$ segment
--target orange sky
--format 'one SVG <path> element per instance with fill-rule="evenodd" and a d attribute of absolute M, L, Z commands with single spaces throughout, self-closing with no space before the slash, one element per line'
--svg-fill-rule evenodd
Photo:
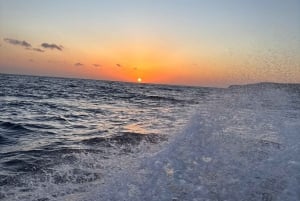
<path fill-rule="evenodd" d="M 251 1 L 246 1 L 242 4 L 232 1 L 225 3 L 221 0 L 216 4 L 205 2 L 189 0 L 189 4 L 183 4 L 179 1 L 155 3 L 148 1 L 142 3 L 137 1 L 123 2 L 114 0 L 109 2 L 103 1 L 76 1 L 72 4 L 68 1 L 47 1 L 41 2 L 30 0 L 25 2 L 17 0 L 8 1 L 0 0 L 0 73 L 7 73 L 86 78 L 135 82 L 140 77 L 145 83 L 156 83 L 211 86 L 226 86 L 233 84 L 267 81 L 276 82 L 300 82 L 300 26 L 297 20 L 300 18 L 299 2 L 291 0 L 282 3 L 278 1 L 269 5 L 267 1 L 259 2 L 268 6 L 268 12 Z"/>

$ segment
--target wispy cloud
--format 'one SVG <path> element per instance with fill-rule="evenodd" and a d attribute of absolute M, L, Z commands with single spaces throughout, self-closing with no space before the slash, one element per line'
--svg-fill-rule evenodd
<path fill-rule="evenodd" d="M 4 38 L 3 40 L 8 43 L 12 45 L 14 45 L 21 46 L 27 48 L 31 48 L 31 44 L 23 40 L 23 41 L 15 39 L 8 38 Z"/>
<path fill-rule="evenodd" d="M 4 38 L 3 40 L 7 43 L 13 45 L 24 47 L 27 51 L 28 50 L 39 52 L 44 52 L 46 51 L 40 48 L 33 48 L 31 44 L 24 40 L 20 40 L 9 38 Z M 55 49 L 61 51 L 62 51 L 64 47 L 61 45 L 52 44 L 46 43 L 42 43 L 41 46 L 42 47 L 45 49 L 51 49 L 51 50 Z"/>
<path fill-rule="evenodd" d="M 79 62 L 77 63 L 76 63 L 73 65 L 79 67 L 80 66 L 84 66 L 84 64 L 83 64 Z"/>
<path fill-rule="evenodd" d="M 32 48 L 31 50 L 39 52 L 43 52 L 45 51 L 39 48 Z"/>
<path fill-rule="evenodd" d="M 117 67 L 122 67 L 122 65 L 120 64 L 116 64 Z"/>
<path fill-rule="evenodd" d="M 101 67 L 101 65 L 97 64 L 93 64 L 94 67 Z"/>
<path fill-rule="evenodd" d="M 46 49 L 47 49 L 56 50 L 54 49 L 61 51 L 62 51 L 64 47 L 61 45 L 52 44 L 46 43 L 42 43 L 41 46 L 42 47 Z"/>

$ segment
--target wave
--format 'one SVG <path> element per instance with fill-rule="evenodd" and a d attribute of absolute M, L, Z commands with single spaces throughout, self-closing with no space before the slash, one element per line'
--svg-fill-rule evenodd
<path fill-rule="evenodd" d="M 12 141 L 8 138 L 7 137 L 0 134 L 0 145 L 3 144 L 3 145 L 10 144 Z"/>
<path fill-rule="evenodd" d="M 124 145 L 128 146 L 137 145 L 141 143 L 143 141 L 150 143 L 159 143 L 159 142 L 167 140 L 166 136 L 157 134 L 142 134 L 130 132 L 122 132 L 122 134 L 120 135 L 114 136 L 96 137 L 82 140 L 81 142 L 87 144 L 92 145 L 96 145 L 94 144 L 100 145 L 104 147 L 108 147 L 110 146 L 117 145 L 121 146 Z"/>
<path fill-rule="evenodd" d="M 299 184 L 297 176 L 300 170 L 299 109 L 299 95 L 297 87 L 292 89 L 270 87 L 253 90 L 217 89 L 210 90 L 193 88 L 127 84 L 121 83 L 46 78 L 40 79 L 30 77 L 19 80 L 15 78 L 6 83 L 5 97 L 0 100 L 6 105 L 1 109 L 0 134 L 1 151 L 0 200 L 81 200 L 164 200 L 298 200 Z M 185 118 L 196 106 L 198 110 L 187 125 Z M 8 105 L 15 102 L 22 105 Z M 39 98 L 27 98 L 31 95 Z M 29 84 L 22 88 L 27 81 Z M 18 98 L 19 93 L 24 97 Z"/>
<path fill-rule="evenodd" d="M 4 129 L 10 130 L 21 131 L 25 131 L 27 132 L 32 130 L 28 129 L 24 126 L 22 124 L 10 122 L 6 122 L 0 121 L 0 127 Z"/>
<path fill-rule="evenodd" d="M 144 97 L 147 99 L 149 99 L 157 101 L 169 101 L 173 103 L 180 102 L 185 102 L 185 100 L 176 99 L 176 98 L 161 96 L 149 95 Z"/>
<path fill-rule="evenodd" d="M 281 114 L 282 110 L 275 110 L 271 107 L 262 107 L 259 101 L 248 103 L 252 105 L 252 110 L 240 107 L 245 103 L 230 107 L 225 107 L 233 101 L 247 102 L 251 101 L 236 94 L 234 100 L 231 95 L 220 103 L 207 105 L 200 110 L 191 120 L 184 130 L 173 138 L 160 152 L 150 156 L 146 156 L 135 162 L 128 168 L 117 174 L 105 179 L 105 185 L 96 188 L 88 193 L 79 195 L 78 200 L 128 200 L 132 201 L 145 200 L 298 200 L 299 182 L 295 178 L 300 169 L 299 134 L 300 126 L 299 122 L 292 122 Z M 280 104 L 282 99 L 273 99 L 272 104 Z M 273 92 L 275 97 L 282 96 L 281 92 Z"/>

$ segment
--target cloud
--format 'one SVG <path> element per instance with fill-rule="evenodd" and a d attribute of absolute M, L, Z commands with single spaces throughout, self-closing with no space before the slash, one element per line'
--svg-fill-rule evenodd
<path fill-rule="evenodd" d="M 3 40 L 8 43 L 14 45 L 21 46 L 27 48 L 31 48 L 31 44 L 23 40 L 24 41 L 22 41 L 15 39 L 8 38 L 4 38 Z"/>
<path fill-rule="evenodd" d="M 43 52 L 45 51 L 39 48 L 32 48 L 31 50 L 39 52 Z"/>
<path fill-rule="evenodd" d="M 46 51 L 40 48 L 33 48 L 31 44 L 24 40 L 23 41 L 15 39 L 7 38 L 2 39 L 7 43 L 11 44 L 12 45 L 21 46 L 25 48 L 26 50 L 30 50 L 38 52 L 44 52 Z M 41 47 L 42 47 L 46 49 L 55 49 L 61 51 L 63 50 L 63 46 L 59 45 L 59 46 L 55 44 L 43 43 L 42 42 Z"/>
<path fill-rule="evenodd" d="M 101 67 L 101 65 L 97 64 L 93 64 L 94 67 Z"/>
<path fill-rule="evenodd" d="M 75 63 L 74 66 L 79 66 L 77 67 L 82 66 L 83 66 L 85 65 L 79 62 L 77 63 Z"/>
<path fill-rule="evenodd" d="M 43 43 L 42 42 L 41 46 L 46 49 L 51 49 L 51 50 L 55 49 L 61 51 L 63 50 L 63 46 L 59 45 L 59 46 L 55 44 Z"/>
<path fill-rule="evenodd" d="M 122 67 L 122 65 L 120 64 L 116 64 L 117 67 Z"/>

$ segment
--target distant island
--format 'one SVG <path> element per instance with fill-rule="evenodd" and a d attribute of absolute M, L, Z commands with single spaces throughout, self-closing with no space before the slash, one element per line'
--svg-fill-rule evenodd
<path fill-rule="evenodd" d="M 264 88 L 268 89 L 268 88 L 272 89 L 277 88 L 296 88 L 300 87 L 300 83 L 282 83 L 264 82 L 259 82 L 261 83 L 256 83 L 241 85 L 231 85 L 227 88 L 230 89 L 242 89 L 240 88 L 247 89 L 260 89 Z"/>

